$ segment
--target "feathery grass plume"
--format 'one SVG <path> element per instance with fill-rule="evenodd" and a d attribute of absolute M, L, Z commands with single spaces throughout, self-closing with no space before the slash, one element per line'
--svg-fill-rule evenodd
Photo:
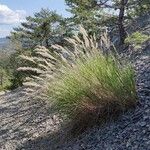
<path fill-rule="evenodd" d="M 29 67 L 20 67 L 16 70 L 19 71 L 30 71 L 35 72 L 41 74 L 39 73 L 43 73 L 43 71 L 37 68 Z"/>
<path fill-rule="evenodd" d="M 87 33 L 83 27 L 80 27 L 80 33 L 83 37 L 75 35 L 72 39 L 70 38 L 66 39 L 70 44 L 74 45 L 74 50 L 67 53 L 75 56 L 70 58 L 72 58 L 71 63 L 72 63 L 71 67 L 67 67 L 61 68 L 61 72 L 51 83 L 49 87 L 49 94 L 51 98 L 55 100 L 56 104 L 56 108 L 63 114 L 67 115 L 73 122 L 73 129 L 75 132 L 83 130 L 87 127 L 91 125 L 96 122 L 102 122 L 116 116 L 121 113 L 125 111 L 136 104 L 136 95 L 134 75 L 134 71 L 129 63 L 122 65 L 117 58 L 116 59 L 110 51 L 106 57 L 103 52 L 98 48 L 98 44 L 95 39 L 95 37 L 89 37 Z M 106 48 L 110 50 L 111 44 L 105 32 L 101 39 L 103 44 Z M 62 48 L 57 45 L 52 47 L 58 49 Z M 66 58 L 66 61 L 70 62 Z M 61 49 L 64 51 L 64 48 Z"/>
<path fill-rule="evenodd" d="M 65 66 L 69 64 L 66 59 L 67 58 L 63 57 L 63 53 L 61 52 L 52 54 L 49 50 L 42 46 L 37 46 L 35 50 L 34 51 L 34 55 L 36 56 L 29 56 L 21 55 L 20 57 L 24 60 L 29 61 L 31 66 L 21 67 L 20 67 L 16 70 L 23 72 L 28 72 L 29 76 L 29 77 L 26 78 L 23 85 L 28 89 L 25 93 L 29 93 L 27 91 L 31 94 L 31 91 L 34 91 L 32 94 L 35 95 L 34 93 L 43 93 L 38 91 L 48 91 L 45 89 L 47 89 L 51 81 L 59 71 L 58 71 L 61 66 L 63 65 Z M 28 90 L 30 89 L 32 90 Z"/>
<path fill-rule="evenodd" d="M 38 47 L 35 49 L 35 53 L 38 55 L 36 56 L 38 57 L 32 57 L 21 55 L 20 57 L 25 60 L 30 62 L 31 63 L 35 64 L 39 67 L 34 67 L 30 66 L 26 67 L 20 67 L 16 70 L 23 72 L 30 72 L 30 77 L 27 77 L 24 82 L 23 84 L 29 92 L 30 94 L 30 91 L 37 91 L 37 88 L 41 87 L 44 85 L 40 83 L 44 83 L 43 78 L 43 76 L 41 79 L 40 75 L 45 74 L 45 73 L 49 68 L 50 64 L 47 68 L 47 65 L 43 65 L 44 62 L 45 64 L 45 61 L 48 65 L 49 63 L 46 59 L 41 57 L 41 56 L 39 57 L 38 53 L 42 51 L 44 54 L 44 47 Z M 46 54 L 47 53 L 47 49 L 45 49 Z M 35 74 L 36 72 L 38 75 L 37 77 Z M 45 54 L 44 55 L 45 57 Z M 32 90 L 29 90 L 30 89 Z"/>
<path fill-rule="evenodd" d="M 33 63 L 36 63 L 32 57 L 24 56 L 25 55 L 20 55 L 20 59 L 21 58 L 25 60 L 29 61 Z"/>

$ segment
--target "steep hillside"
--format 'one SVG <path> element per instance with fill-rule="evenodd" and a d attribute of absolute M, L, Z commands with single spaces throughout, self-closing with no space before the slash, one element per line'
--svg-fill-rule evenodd
<path fill-rule="evenodd" d="M 139 100 L 137 106 L 133 109 L 120 116 L 116 121 L 108 123 L 103 126 L 96 126 L 88 130 L 79 136 L 64 142 L 62 137 L 65 137 L 65 133 L 60 130 L 59 134 L 56 134 L 60 127 L 60 123 L 61 119 L 57 116 L 50 113 L 50 105 L 47 100 L 36 100 L 31 96 L 26 96 L 23 88 L 18 89 L 14 91 L 3 94 L 0 97 L 0 150 L 17 150 L 21 149 L 28 150 L 147 150 L 150 146 L 150 80 L 150 41 L 146 41 L 138 52 L 133 53 L 132 60 L 136 73 L 137 96 Z M 146 34 L 150 35 L 150 27 L 147 23 L 142 26 L 141 25 L 142 29 Z M 140 20 L 138 24 L 146 22 L 147 18 L 141 22 Z M 62 144 L 57 145 L 59 140 Z M 55 137 L 58 140 L 54 141 Z"/>

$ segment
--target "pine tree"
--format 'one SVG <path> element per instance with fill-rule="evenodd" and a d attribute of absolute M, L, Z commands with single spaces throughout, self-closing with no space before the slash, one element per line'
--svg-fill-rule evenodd
<path fill-rule="evenodd" d="M 106 25 L 111 28 L 117 28 L 119 34 L 120 44 L 121 45 L 123 45 L 126 37 L 126 31 L 124 26 L 125 22 L 129 22 L 130 20 L 131 19 L 144 13 L 145 13 L 149 12 L 150 8 L 150 4 L 149 0 L 104 0 L 65 0 L 67 5 L 71 8 L 70 9 L 69 11 L 73 14 L 74 17 L 73 18 L 76 23 L 77 17 L 78 18 L 78 22 L 77 23 L 81 23 L 87 24 L 89 17 L 91 21 L 88 21 L 93 25 L 94 23 L 96 26 L 101 25 L 102 27 L 102 22 L 105 26 Z M 99 20 L 95 20 L 95 12 L 94 11 L 98 12 L 99 11 L 107 13 L 108 19 L 105 20 L 105 22 L 99 21 Z M 100 19 L 101 19 L 103 15 L 101 13 L 101 15 Z M 94 12 L 94 15 L 91 13 Z M 91 26 L 87 28 L 89 29 Z M 95 23 L 94 21 L 95 21 L 97 22 Z"/>
<path fill-rule="evenodd" d="M 61 27 L 61 23 L 63 22 L 63 18 L 54 11 L 50 11 L 49 9 L 41 9 L 41 11 L 39 12 L 34 14 L 34 18 L 30 16 L 26 18 L 26 22 L 21 23 L 21 27 L 15 28 L 14 27 L 14 31 L 11 34 L 11 39 L 16 40 L 21 42 L 23 48 L 28 49 L 34 48 L 37 45 L 46 46 L 47 48 L 53 43 L 59 39 L 57 31 L 58 33 L 59 31 L 59 35 L 63 34 L 63 31 L 62 34 L 60 29 Z"/>

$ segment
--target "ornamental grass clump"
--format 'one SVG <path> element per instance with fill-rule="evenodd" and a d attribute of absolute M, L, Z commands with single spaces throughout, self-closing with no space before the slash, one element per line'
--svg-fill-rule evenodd
<path fill-rule="evenodd" d="M 73 45 L 75 49 L 72 53 L 74 57 L 70 66 L 62 68 L 62 74 L 52 82 L 49 88 L 49 92 L 51 97 L 55 100 L 56 106 L 60 112 L 68 116 L 73 122 L 73 129 L 76 133 L 75 127 L 79 131 L 85 128 L 98 122 L 102 123 L 112 118 L 117 116 L 121 113 L 134 106 L 136 102 L 136 92 L 135 87 L 134 72 L 130 64 L 126 63 L 127 64 L 120 63 L 119 58 L 115 58 L 113 54 L 110 52 L 106 55 L 104 51 L 102 52 L 99 48 L 93 37 L 88 37 L 86 31 L 81 27 L 82 40 L 77 35 L 72 39 L 67 39 L 67 41 Z M 104 35 L 101 42 L 105 48 L 110 49 L 110 45 L 107 38 L 105 34 Z"/>
<path fill-rule="evenodd" d="M 95 36 L 89 36 L 83 27 L 80 27 L 80 33 L 72 38 L 68 38 L 66 39 L 68 47 L 63 47 L 59 45 L 53 45 L 52 47 L 56 51 L 51 52 L 47 49 L 43 47 L 38 47 L 35 51 L 36 56 L 29 58 L 22 56 L 21 57 L 31 62 L 35 65 L 36 64 L 37 68 L 33 67 L 22 67 L 17 70 L 22 71 L 32 71 L 37 73 L 37 76 L 30 76 L 25 84 L 28 88 L 33 89 L 33 86 L 39 89 L 35 88 L 35 93 L 46 93 L 46 94 L 53 103 L 53 107 L 63 116 L 67 117 L 71 123 L 74 132 L 79 132 L 96 123 L 102 123 L 112 119 L 136 104 L 136 93 L 134 76 L 134 72 L 130 64 L 120 61 L 115 53 L 115 58 L 110 49 L 113 47 L 107 37 L 106 31 L 102 36 L 99 45 L 96 41 Z M 41 91 L 42 87 L 44 90 L 44 92 Z"/>

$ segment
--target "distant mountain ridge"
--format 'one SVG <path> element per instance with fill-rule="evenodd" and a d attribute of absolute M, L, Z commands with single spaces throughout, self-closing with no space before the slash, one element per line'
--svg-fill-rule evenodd
<path fill-rule="evenodd" d="M 7 46 L 9 45 L 9 38 L 8 40 L 5 36 L 4 38 L 0 38 L 0 49 L 4 49 L 8 47 Z"/>

